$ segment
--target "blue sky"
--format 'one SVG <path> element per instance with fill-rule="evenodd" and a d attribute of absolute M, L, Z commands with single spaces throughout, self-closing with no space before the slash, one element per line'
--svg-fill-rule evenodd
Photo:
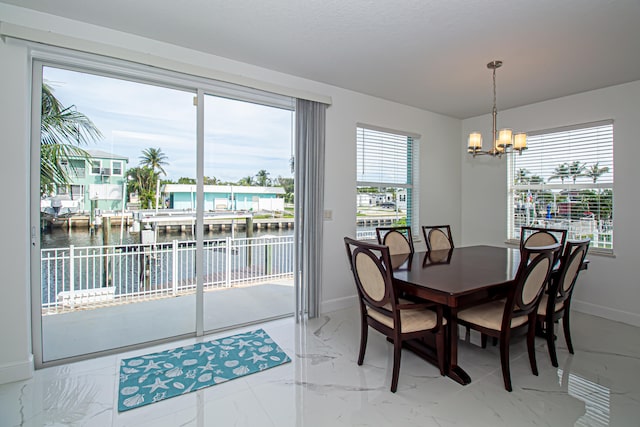
<path fill-rule="evenodd" d="M 92 120 L 104 135 L 103 140 L 84 148 L 101 150 L 129 157 L 128 167 L 139 166 L 141 152 L 147 148 L 160 148 L 168 156 L 167 177 L 173 180 L 183 177 L 196 177 L 196 109 L 193 105 L 194 93 L 173 89 L 54 68 L 46 67 L 43 73 L 44 81 L 53 88 L 55 96 L 66 106 L 73 105 Z M 249 175 L 253 176 L 261 169 L 267 170 L 271 178 L 292 177 L 289 164 L 291 152 L 292 112 L 280 109 L 206 95 L 205 102 L 205 176 L 214 176 L 220 180 L 234 182 Z"/>

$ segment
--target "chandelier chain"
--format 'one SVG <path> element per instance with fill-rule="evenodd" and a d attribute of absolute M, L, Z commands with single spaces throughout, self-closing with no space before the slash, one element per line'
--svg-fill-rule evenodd
<path fill-rule="evenodd" d="M 513 151 L 517 151 L 522 155 L 522 151 L 527 149 L 526 142 L 526 133 L 522 132 L 518 133 L 514 136 L 512 130 L 508 128 L 502 129 L 498 132 L 497 123 L 497 106 L 496 69 L 502 66 L 502 61 L 495 60 L 487 64 L 487 68 L 492 69 L 493 91 L 492 128 L 492 135 L 491 148 L 486 151 L 482 149 L 482 135 L 478 132 L 473 132 L 469 134 L 468 145 L 468 152 L 475 157 L 478 155 L 488 155 L 500 158 L 503 154 L 507 154 Z"/>

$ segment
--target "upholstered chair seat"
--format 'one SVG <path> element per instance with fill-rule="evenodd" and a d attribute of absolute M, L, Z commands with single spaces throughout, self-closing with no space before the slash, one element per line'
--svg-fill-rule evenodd
<path fill-rule="evenodd" d="M 458 319 L 470 323 L 472 323 L 481 327 L 498 331 L 501 331 L 502 327 L 502 322 L 504 314 L 506 299 L 500 299 L 466 309 L 458 313 Z M 524 324 L 528 321 L 526 316 L 521 316 L 511 319 L 511 328 L 514 328 Z"/>
<path fill-rule="evenodd" d="M 537 247 L 522 247 L 520 262 L 514 283 L 508 287 L 508 293 L 506 298 L 487 302 L 461 310 L 457 313 L 458 323 L 480 332 L 482 337 L 482 347 L 486 347 L 486 340 L 489 335 L 500 340 L 500 356 L 505 390 L 512 391 L 509 361 L 509 348 L 511 336 L 518 332 L 526 330 L 527 334 L 527 345 L 532 374 L 538 375 L 534 346 L 536 319 L 539 304 L 561 245 L 557 243 L 549 246 Z"/>

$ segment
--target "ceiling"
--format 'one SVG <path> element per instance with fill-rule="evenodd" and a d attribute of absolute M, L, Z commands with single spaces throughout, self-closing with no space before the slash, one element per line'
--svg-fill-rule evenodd
<path fill-rule="evenodd" d="M 640 0 L 422 0 L 377 1 L 373 0 L 193 0 L 189 1 L 149 0 L 120 0 L 98 1 L 76 0 L 0 0 L 7 3 L 154 39 L 325 83 L 458 118 L 467 118 L 491 112 L 492 99 L 491 72 L 485 65 L 496 58 L 505 63 L 497 72 L 498 109 L 505 109 L 640 79 Z"/>

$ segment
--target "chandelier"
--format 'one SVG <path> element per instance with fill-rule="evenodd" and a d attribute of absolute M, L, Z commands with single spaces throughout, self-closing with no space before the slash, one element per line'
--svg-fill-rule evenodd
<path fill-rule="evenodd" d="M 492 148 L 483 151 L 482 146 L 483 141 L 482 136 L 479 132 L 473 132 L 469 134 L 468 143 L 468 151 L 474 157 L 478 155 L 488 155 L 500 158 L 504 154 L 516 151 L 520 153 L 527 148 L 526 133 L 519 133 L 513 134 L 512 130 L 507 128 L 497 131 L 496 83 L 496 69 L 502 66 L 502 61 L 495 60 L 487 64 L 487 68 L 493 70 L 493 99 L 492 122 Z"/>

